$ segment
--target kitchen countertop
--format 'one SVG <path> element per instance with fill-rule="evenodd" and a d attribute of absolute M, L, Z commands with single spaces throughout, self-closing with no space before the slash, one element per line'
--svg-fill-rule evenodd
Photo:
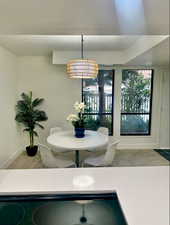
<path fill-rule="evenodd" d="M 0 195 L 36 194 L 40 194 L 68 193 L 107 192 L 116 191 L 125 216 L 129 225 L 169 225 L 169 195 L 170 171 L 168 166 L 163 166 L 159 167 L 131 167 L 97 168 L 83 168 L 61 169 L 48 169 L 6 170 L 0 170 Z M 85 185 L 83 179 L 85 179 Z"/>

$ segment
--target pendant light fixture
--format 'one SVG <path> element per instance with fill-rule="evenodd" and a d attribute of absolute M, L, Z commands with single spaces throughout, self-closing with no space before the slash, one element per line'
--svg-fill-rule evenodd
<path fill-rule="evenodd" d="M 98 72 L 98 65 L 95 60 L 84 59 L 83 44 L 84 40 L 83 39 L 83 35 L 81 35 L 81 59 L 70 60 L 67 65 L 67 72 L 70 78 L 79 78 L 86 79 L 95 78 L 97 76 Z"/>

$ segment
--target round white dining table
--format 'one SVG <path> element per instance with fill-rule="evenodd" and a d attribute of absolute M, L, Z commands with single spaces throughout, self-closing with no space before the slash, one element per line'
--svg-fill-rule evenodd
<path fill-rule="evenodd" d="M 95 131 L 87 130 L 85 132 L 85 137 L 81 138 L 77 138 L 74 136 L 74 132 L 73 130 L 71 131 L 65 131 L 57 132 L 47 137 L 47 143 L 54 147 L 57 147 L 53 150 L 61 149 L 60 150 L 62 149 L 70 151 L 75 151 L 75 162 L 77 167 L 81 166 L 80 165 L 79 152 L 85 150 L 92 150 L 106 146 L 108 143 L 108 136 L 101 133 Z"/>

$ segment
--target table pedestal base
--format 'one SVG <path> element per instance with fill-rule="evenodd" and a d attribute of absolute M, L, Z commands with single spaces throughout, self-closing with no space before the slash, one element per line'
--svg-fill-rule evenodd
<path fill-rule="evenodd" d="M 79 156 L 79 150 L 76 150 L 75 153 L 75 159 L 76 167 L 80 167 Z"/>

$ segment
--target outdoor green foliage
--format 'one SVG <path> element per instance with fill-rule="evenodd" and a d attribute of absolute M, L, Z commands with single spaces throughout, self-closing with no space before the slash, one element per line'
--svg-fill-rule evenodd
<path fill-rule="evenodd" d="M 133 115 L 131 116 L 132 115 L 125 117 L 127 118 L 122 118 L 121 123 L 121 132 L 124 133 L 128 134 L 133 133 L 147 133 L 148 131 L 148 125 L 149 121 L 148 119 L 144 120 L 141 115 Z"/>
<path fill-rule="evenodd" d="M 104 126 L 102 127 L 107 127 L 109 130 L 111 134 L 111 127 L 112 129 L 111 123 L 112 125 L 112 120 L 111 115 L 107 115 L 107 118 L 105 115 L 105 117 L 102 121 L 102 123 L 99 116 L 96 116 L 88 115 L 86 118 L 85 128 L 88 129 L 93 130 L 97 130 L 99 127 Z"/>
<path fill-rule="evenodd" d="M 15 120 L 19 123 L 23 124 L 25 128 L 23 130 L 29 133 L 30 141 L 30 147 L 33 147 L 34 145 L 34 136 L 38 136 L 37 132 L 35 130 L 36 127 L 38 127 L 42 129 L 44 129 L 44 127 L 39 123 L 48 119 L 48 118 L 45 112 L 41 110 L 37 109 L 37 107 L 41 105 L 44 100 L 45 99 L 39 98 L 37 98 L 33 99 L 32 95 L 32 91 L 28 94 L 22 93 L 21 96 L 22 99 L 17 102 L 16 109 L 16 115 Z"/>
<path fill-rule="evenodd" d="M 112 109 L 112 100 L 111 102 L 112 95 L 105 92 L 105 87 L 112 86 L 112 78 L 110 72 L 100 71 L 98 77 L 95 79 L 88 79 L 84 81 L 84 91 L 86 87 L 86 91 L 84 93 L 84 97 L 85 103 L 87 107 L 85 112 L 88 115 L 86 121 L 86 128 L 96 130 L 101 126 L 109 127 L 111 134 L 112 126 L 112 121 L 111 117 Z M 143 71 L 135 70 L 123 70 L 122 79 L 121 92 L 122 96 L 121 103 L 121 113 L 149 113 L 150 106 L 151 88 L 151 75 L 144 76 Z M 121 124 L 121 133 L 148 133 L 149 116 L 139 115 L 122 115 Z M 90 88 L 87 88 L 92 86 L 96 87 L 96 91 L 92 92 Z M 107 116 L 101 113 L 107 113 Z"/>
<path fill-rule="evenodd" d="M 91 104 L 88 103 L 90 102 L 86 102 L 86 107 L 84 112 L 86 113 L 85 128 L 91 130 L 97 130 L 100 126 L 100 118 L 98 116 L 88 115 L 89 113 L 93 112 L 93 109 Z M 94 105 L 97 103 L 93 102 L 93 106 Z"/>
<path fill-rule="evenodd" d="M 98 117 L 97 116 L 96 120 L 94 116 L 90 116 L 90 114 L 86 119 L 86 121 L 85 128 L 91 130 L 97 130 L 100 126 L 100 121 Z"/>
<path fill-rule="evenodd" d="M 122 76 L 122 85 L 121 89 L 122 97 L 121 104 L 122 110 L 121 108 L 122 113 L 149 113 L 149 108 L 151 92 L 151 77 L 144 77 L 144 75 L 136 70 L 124 70 Z M 121 126 L 121 133 L 147 133 L 148 131 L 149 117 L 148 115 L 138 115 L 132 114 L 134 115 L 122 115 Z"/>
<path fill-rule="evenodd" d="M 121 89 L 122 95 L 122 112 L 132 113 L 139 112 L 146 112 L 145 102 L 146 104 L 148 100 L 149 100 L 151 92 L 150 88 L 151 86 L 151 79 L 145 79 L 142 73 L 138 73 L 138 71 L 134 70 L 123 70 L 122 79 L 122 85 Z"/>
<path fill-rule="evenodd" d="M 86 129 L 95 130 L 96 130 L 101 126 L 108 127 L 111 132 L 111 128 L 112 120 L 111 115 L 98 115 L 100 114 L 92 115 L 89 114 L 95 112 L 93 111 L 93 107 L 91 107 L 95 105 L 95 103 L 91 104 L 90 105 L 87 101 L 85 110 L 86 116 L 85 125 Z M 103 117 L 101 121 L 101 116 Z"/>
<path fill-rule="evenodd" d="M 84 89 L 83 93 L 84 99 L 86 106 L 85 113 L 87 114 L 86 123 L 86 127 L 87 129 L 96 130 L 101 126 L 108 127 L 110 131 L 111 134 L 112 132 L 112 115 L 111 117 L 112 111 L 112 94 L 109 94 L 105 92 L 105 88 L 109 86 L 113 87 L 112 86 L 112 77 L 113 73 L 112 70 L 100 70 L 98 75 L 97 78 L 93 79 L 88 79 L 84 80 L 84 86 L 83 84 Z M 93 92 L 89 89 L 88 91 L 88 87 L 92 87 L 93 85 Z M 107 116 L 102 114 L 107 112 Z M 92 113 L 93 115 L 90 114 Z"/>

